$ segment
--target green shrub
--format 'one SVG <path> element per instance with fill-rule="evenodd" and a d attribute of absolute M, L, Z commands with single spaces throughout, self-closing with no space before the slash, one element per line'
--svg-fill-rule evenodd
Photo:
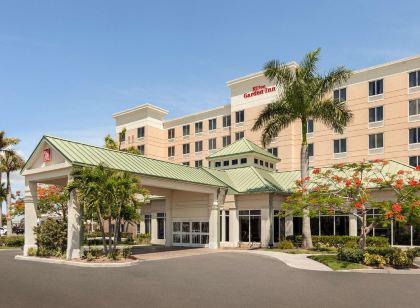
<path fill-rule="evenodd" d="M 414 260 L 414 258 L 419 257 L 420 257 L 420 247 L 416 247 L 406 250 L 407 255 L 412 259 Z"/>
<path fill-rule="evenodd" d="M 294 247 L 293 243 L 291 241 L 287 240 L 283 240 L 279 242 L 277 248 L 280 249 L 284 250 L 285 249 L 293 249 Z"/>
<path fill-rule="evenodd" d="M 389 262 L 384 256 L 376 254 L 371 254 L 367 252 L 366 251 L 363 255 L 363 263 L 366 265 L 374 266 L 378 266 L 380 268 L 384 268 L 385 265 Z"/>
<path fill-rule="evenodd" d="M 28 256 L 36 256 L 37 254 L 37 248 L 33 247 L 30 247 L 27 252 Z"/>
<path fill-rule="evenodd" d="M 115 260 L 119 260 L 121 256 L 122 251 L 120 250 L 122 249 L 117 249 L 113 251 L 108 253 L 107 257 L 109 258 L 107 259 Z"/>
<path fill-rule="evenodd" d="M 414 258 L 410 254 L 405 251 L 400 250 L 402 249 L 397 249 L 391 254 L 390 259 L 390 264 L 396 268 L 408 268 L 412 266 L 413 264 L 413 260 Z"/>
<path fill-rule="evenodd" d="M 151 239 L 151 235 L 148 233 L 144 233 L 142 234 L 138 234 L 135 241 L 138 244 L 150 244 Z"/>
<path fill-rule="evenodd" d="M 355 236 L 312 236 L 313 245 L 320 244 L 326 246 L 338 248 L 343 247 L 347 247 L 354 248 L 358 247 L 359 237 Z M 388 247 L 389 243 L 388 239 L 384 237 L 367 237 L 367 246 L 382 247 Z M 293 241 L 294 245 L 298 247 L 302 245 L 302 235 L 297 235 L 295 236 L 288 236 L 287 239 Z"/>
<path fill-rule="evenodd" d="M 92 253 L 88 251 L 86 254 L 86 260 L 89 262 L 93 261 L 95 258 L 92 254 Z"/>
<path fill-rule="evenodd" d="M 337 258 L 338 260 L 351 262 L 356 263 L 360 263 L 363 259 L 363 255 L 364 251 L 362 249 L 358 248 L 349 248 L 343 247 L 338 249 Z"/>
<path fill-rule="evenodd" d="M 0 237 L 0 246 L 11 247 L 23 247 L 24 243 L 24 236 L 22 235 L 11 235 L 13 236 L 4 237 Z"/>
<path fill-rule="evenodd" d="M 67 243 L 67 223 L 61 220 L 51 219 L 46 219 L 42 224 L 35 227 L 34 232 L 36 236 L 36 241 L 38 248 L 38 255 L 43 256 L 51 256 L 64 255 L 66 251 Z"/>
<path fill-rule="evenodd" d="M 123 248 L 122 251 L 122 256 L 126 259 L 132 255 L 132 251 L 131 247 L 127 246 Z"/>
<path fill-rule="evenodd" d="M 369 253 L 370 254 L 375 254 L 380 255 L 384 257 L 389 260 L 391 256 L 395 251 L 400 250 L 399 248 L 395 247 L 367 247 L 365 251 Z"/>

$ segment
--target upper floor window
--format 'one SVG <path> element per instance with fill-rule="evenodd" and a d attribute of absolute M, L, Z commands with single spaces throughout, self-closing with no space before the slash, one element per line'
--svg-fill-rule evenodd
<path fill-rule="evenodd" d="M 346 138 L 342 138 L 344 139 L 338 139 L 334 140 L 334 153 L 343 153 L 347 152 L 346 145 Z"/>
<path fill-rule="evenodd" d="M 203 142 L 201 141 L 196 141 L 195 144 L 195 152 L 201 152 L 203 149 Z"/>
<path fill-rule="evenodd" d="M 168 147 L 168 157 L 174 157 L 175 155 L 175 146 L 170 146 L 172 147 Z"/>
<path fill-rule="evenodd" d="M 195 125 L 195 131 L 196 135 L 197 133 L 201 133 L 203 130 L 203 122 L 196 122 Z"/>
<path fill-rule="evenodd" d="M 203 161 L 201 160 L 196 160 L 194 163 L 196 168 L 202 167 L 203 165 Z"/>
<path fill-rule="evenodd" d="M 314 131 L 314 122 L 311 118 L 310 120 L 307 120 L 307 133 L 313 133 Z"/>
<path fill-rule="evenodd" d="M 184 125 L 183 128 L 183 136 L 189 136 L 190 134 L 190 125 Z"/>
<path fill-rule="evenodd" d="M 333 95 L 334 100 L 339 100 L 337 101 L 342 102 L 346 101 L 346 88 L 340 88 L 342 89 L 338 89 L 334 90 Z"/>
<path fill-rule="evenodd" d="M 409 87 L 415 87 L 420 86 L 420 70 L 412 72 L 409 73 Z"/>
<path fill-rule="evenodd" d="M 244 110 L 240 110 L 242 111 L 238 111 L 235 113 L 236 117 L 236 123 L 240 123 L 244 122 Z"/>
<path fill-rule="evenodd" d="M 213 150 L 216 149 L 216 138 L 213 138 L 208 140 L 209 144 L 209 150 Z"/>
<path fill-rule="evenodd" d="M 243 138 L 244 138 L 244 132 L 242 131 L 240 132 L 236 132 L 235 135 L 235 141 L 239 140 Z"/>
<path fill-rule="evenodd" d="M 145 134 L 145 127 L 139 127 L 137 130 L 137 138 L 144 138 Z"/>
<path fill-rule="evenodd" d="M 231 125 L 231 115 L 225 115 L 227 116 L 223 116 L 223 127 L 230 127 Z"/>
<path fill-rule="evenodd" d="M 190 144 L 183 144 L 183 154 L 189 154 L 190 152 Z"/>
<path fill-rule="evenodd" d="M 313 157 L 314 155 L 314 145 L 315 144 L 311 143 L 309 144 L 308 145 L 308 157 Z"/>
<path fill-rule="evenodd" d="M 240 161 L 241 164 L 246 164 L 247 162 L 247 158 L 241 158 Z"/>
<path fill-rule="evenodd" d="M 416 143 L 420 143 L 420 127 L 416 127 L 418 128 L 413 128 L 409 129 L 409 143 L 412 144 Z"/>
<path fill-rule="evenodd" d="M 223 143 L 223 147 L 225 147 L 230 144 L 231 144 L 231 136 L 229 135 L 225 136 L 223 136 L 222 139 Z"/>
<path fill-rule="evenodd" d="M 410 156 L 409 159 L 409 164 L 414 167 L 416 167 L 420 165 L 420 156 Z"/>
<path fill-rule="evenodd" d="M 420 113 L 420 99 L 415 99 L 417 100 L 410 100 L 409 103 L 409 114 L 410 116 L 415 115 L 419 115 Z"/>
<path fill-rule="evenodd" d="M 216 129 L 216 125 L 217 121 L 216 123 L 216 118 L 212 119 L 210 119 L 209 122 L 209 130 L 214 130 Z"/>
<path fill-rule="evenodd" d="M 137 148 L 139 152 L 139 154 L 144 155 L 145 153 L 145 145 L 139 145 Z"/>
<path fill-rule="evenodd" d="M 272 148 L 267 149 L 269 153 L 270 153 L 275 156 L 278 157 L 278 148 L 276 147 Z"/>
<path fill-rule="evenodd" d="M 378 95 L 383 93 L 383 79 L 378 79 L 380 80 L 370 81 L 369 84 L 369 96 L 373 96 Z"/>
<path fill-rule="evenodd" d="M 369 108 L 369 123 L 383 121 L 383 106 L 379 106 L 377 107 Z"/>
<path fill-rule="evenodd" d="M 190 162 L 183 162 L 182 165 L 186 166 L 190 166 Z"/>
<path fill-rule="evenodd" d="M 169 129 L 168 130 L 168 139 L 174 139 L 175 137 L 175 129 L 173 128 Z"/>
<path fill-rule="evenodd" d="M 383 148 L 383 133 L 376 133 L 378 134 L 373 134 L 369 135 L 369 149 Z"/>

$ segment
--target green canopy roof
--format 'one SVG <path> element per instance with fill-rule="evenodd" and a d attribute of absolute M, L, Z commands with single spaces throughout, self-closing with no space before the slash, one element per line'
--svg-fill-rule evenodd
<path fill-rule="evenodd" d="M 255 153 L 268 157 L 272 159 L 279 160 L 276 156 L 273 155 L 263 148 L 250 141 L 245 138 L 243 138 L 223 148 L 208 156 L 210 159 L 230 156 L 242 154 Z"/>

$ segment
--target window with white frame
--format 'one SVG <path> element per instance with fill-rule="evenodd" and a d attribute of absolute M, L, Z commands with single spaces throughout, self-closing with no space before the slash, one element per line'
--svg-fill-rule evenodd
<path fill-rule="evenodd" d="M 409 143 L 412 144 L 420 143 L 420 127 L 415 127 L 417 128 L 413 128 L 409 129 Z"/>
<path fill-rule="evenodd" d="M 145 145 L 139 145 L 137 148 L 139 152 L 139 154 L 144 155 L 145 153 Z"/>
<path fill-rule="evenodd" d="M 412 72 L 409 73 L 409 87 L 415 87 L 420 86 L 420 70 Z"/>
<path fill-rule="evenodd" d="M 243 123 L 244 121 L 244 110 L 240 110 L 242 111 L 238 111 L 235 113 L 236 119 L 236 123 Z"/>
<path fill-rule="evenodd" d="M 183 152 L 184 156 L 185 154 L 189 154 L 190 152 L 190 145 L 188 142 L 187 144 L 183 144 Z"/>
<path fill-rule="evenodd" d="M 370 81 L 369 84 L 369 96 L 373 96 L 381 94 L 383 94 L 383 79 L 378 79 L 380 80 Z"/>
<path fill-rule="evenodd" d="M 310 158 L 314 156 L 314 145 L 315 144 L 311 143 L 309 144 L 308 145 L 308 157 Z"/>
<path fill-rule="evenodd" d="M 268 152 L 274 156 L 278 157 L 278 148 L 276 147 L 271 148 L 267 149 Z"/>
<path fill-rule="evenodd" d="M 340 88 L 342 89 L 338 89 L 334 90 L 333 95 L 334 100 L 336 100 L 340 102 L 342 102 L 346 101 L 346 88 Z"/>
<path fill-rule="evenodd" d="M 225 147 L 230 144 L 231 144 L 231 136 L 229 135 L 225 136 L 223 136 L 222 139 L 223 143 L 223 147 Z"/>
<path fill-rule="evenodd" d="M 196 122 L 195 125 L 195 131 L 196 135 L 198 133 L 202 133 L 203 129 L 203 122 Z"/>
<path fill-rule="evenodd" d="M 416 167 L 420 165 L 420 156 L 410 156 L 409 159 L 409 164 L 414 167 Z"/>
<path fill-rule="evenodd" d="M 175 129 L 173 128 L 169 129 L 168 130 L 168 139 L 174 139 L 175 137 Z"/>
<path fill-rule="evenodd" d="M 214 130 L 218 127 L 215 126 L 217 125 L 216 118 L 212 118 L 214 119 L 209 119 L 208 124 L 209 122 L 209 130 Z"/>
<path fill-rule="evenodd" d="M 202 167 L 203 165 L 203 161 L 201 160 L 196 160 L 194 163 L 196 168 Z"/>
<path fill-rule="evenodd" d="M 247 158 L 241 158 L 240 160 L 240 164 L 246 164 L 247 162 Z"/>
<path fill-rule="evenodd" d="M 168 147 L 168 157 L 174 157 L 175 155 L 175 146 L 170 146 L 172 147 Z"/>
<path fill-rule="evenodd" d="M 231 125 L 231 115 L 226 115 L 224 116 L 223 117 L 223 126 L 224 128 L 232 126 Z"/>
<path fill-rule="evenodd" d="M 209 144 L 209 150 L 213 150 L 216 149 L 216 138 L 212 138 L 208 140 Z"/>
<path fill-rule="evenodd" d="M 186 166 L 190 166 L 190 162 L 183 162 L 182 165 Z"/>
<path fill-rule="evenodd" d="M 146 214 L 144 217 L 145 227 L 145 233 L 150 234 L 151 234 L 151 216 L 150 214 Z"/>
<path fill-rule="evenodd" d="M 375 134 L 370 134 L 369 137 L 369 149 L 372 149 L 383 148 L 384 142 L 383 137 L 383 133 L 377 133 Z"/>
<path fill-rule="evenodd" d="M 165 222 L 166 218 L 165 217 L 165 213 L 157 213 L 157 239 L 165 239 Z"/>
<path fill-rule="evenodd" d="M 203 141 L 196 141 L 195 144 L 195 152 L 201 152 L 203 149 Z"/>
<path fill-rule="evenodd" d="M 137 130 L 137 138 L 144 138 L 145 134 L 145 127 L 139 127 Z"/>
<path fill-rule="evenodd" d="M 414 100 L 410 100 L 409 103 L 409 116 L 419 115 L 420 113 L 420 99 L 416 99 Z"/>
<path fill-rule="evenodd" d="M 336 139 L 333 141 L 334 151 L 335 154 L 342 153 L 346 153 L 347 151 L 346 137 L 341 139 Z"/>
<path fill-rule="evenodd" d="M 383 106 L 379 106 L 377 107 L 369 108 L 369 123 L 378 122 L 383 121 Z"/>
<path fill-rule="evenodd" d="M 184 125 L 183 128 L 183 136 L 189 136 L 190 134 L 190 125 Z"/>
<path fill-rule="evenodd" d="M 313 133 L 314 131 L 314 122 L 311 118 L 310 120 L 307 120 L 307 133 Z"/>
<path fill-rule="evenodd" d="M 236 132 L 235 135 L 235 141 L 237 141 L 243 138 L 244 138 L 244 131 L 240 131 L 242 132 Z"/>

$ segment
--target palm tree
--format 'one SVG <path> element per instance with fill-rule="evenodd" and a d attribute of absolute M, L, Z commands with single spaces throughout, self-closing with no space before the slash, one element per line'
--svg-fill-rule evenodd
<path fill-rule="evenodd" d="M 300 158 L 301 179 L 307 178 L 309 174 L 309 166 L 308 147 L 306 134 L 307 130 L 307 121 L 312 120 L 321 122 L 328 127 L 342 134 L 344 128 L 352 118 L 352 113 L 342 101 L 330 98 L 331 91 L 346 82 L 351 77 L 351 71 L 343 67 L 334 68 L 325 75 L 320 74 L 317 69 L 319 58 L 320 48 L 306 54 L 297 67 L 293 68 L 276 60 L 269 61 L 264 68 L 264 74 L 270 81 L 274 81 L 281 90 L 281 95 L 262 110 L 253 127 L 253 131 L 262 129 L 262 143 L 264 147 L 283 130 L 296 121 L 300 121 L 302 130 L 302 136 Z M 311 248 L 312 244 L 309 213 L 309 209 L 303 209 L 302 235 L 303 239 L 302 247 Z"/>
<path fill-rule="evenodd" d="M 5 201 L 7 197 L 7 191 L 5 183 L 1 183 L 0 181 L 0 228 L 3 224 L 2 223 L 2 213 L 1 209 L 3 201 Z"/>
<path fill-rule="evenodd" d="M 11 178 L 10 180 L 11 173 L 20 170 L 24 164 L 24 160 L 13 150 L 6 150 L 3 155 L 0 155 L 0 171 L 6 173 L 6 186 L 7 194 L 6 199 L 7 221 L 7 236 L 11 236 L 12 232 L 12 223 L 10 217 L 10 208 L 12 199 Z"/>

